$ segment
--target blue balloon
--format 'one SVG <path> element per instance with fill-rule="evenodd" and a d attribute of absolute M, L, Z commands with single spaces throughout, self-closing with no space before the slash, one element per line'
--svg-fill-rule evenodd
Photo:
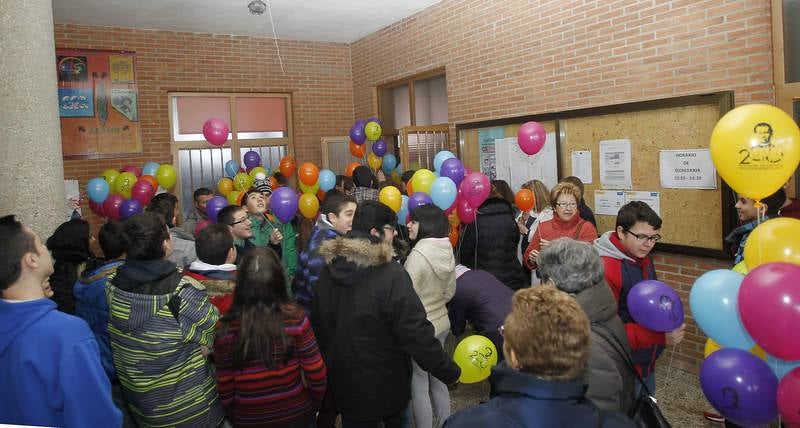
<path fill-rule="evenodd" d="M 446 210 L 452 206 L 456 199 L 458 192 L 455 184 L 449 177 L 439 177 L 434 180 L 430 190 L 431 199 L 435 205 L 443 210 Z"/>
<path fill-rule="evenodd" d="M 238 173 L 240 168 L 238 162 L 234 160 L 230 160 L 226 162 L 225 167 L 225 171 L 228 176 L 232 178 Z"/>
<path fill-rule="evenodd" d="M 719 269 L 707 272 L 699 277 L 695 282 L 691 290 L 689 301 L 691 310 L 696 323 L 706 335 L 725 348 L 734 348 L 744 350 L 748 350 L 756 344 L 746 331 L 739 316 L 738 305 L 738 297 L 739 289 L 744 278 L 741 274 L 725 269 Z"/>
<path fill-rule="evenodd" d="M 99 177 L 91 179 L 87 182 L 86 191 L 89 198 L 94 202 L 99 204 L 104 202 L 108 196 L 110 189 L 108 184 L 104 178 Z"/>
<path fill-rule="evenodd" d="M 387 154 L 383 156 L 382 170 L 387 174 L 391 174 L 392 170 L 394 170 L 397 165 L 397 160 L 394 154 Z"/>
<path fill-rule="evenodd" d="M 320 189 L 325 192 L 326 192 L 334 188 L 336 184 L 336 175 L 332 171 L 328 169 L 323 169 L 325 170 L 320 171 L 318 179 Z"/>
<path fill-rule="evenodd" d="M 777 377 L 779 381 L 787 374 L 794 369 L 800 366 L 800 361 L 786 361 L 775 358 L 771 355 L 767 355 L 767 360 L 766 362 L 769 367 Z"/>
<path fill-rule="evenodd" d="M 142 175 L 149 175 L 155 177 L 157 171 L 160 166 L 160 164 L 155 162 L 148 162 L 143 166 L 142 171 Z"/>
<path fill-rule="evenodd" d="M 457 157 L 451 152 L 449 151 L 440 151 L 435 155 L 434 160 L 434 170 L 437 171 L 441 168 L 443 162 L 448 159 Z"/>
<path fill-rule="evenodd" d="M 403 167 L 402 163 L 398 163 L 396 168 L 395 169 L 398 175 L 402 175 L 404 170 Z"/>
<path fill-rule="evenodd" d="M 407 195 L 402 195 L 401 198 L 402 199 L 401 203 L 401 207 L 397 214 L 398 224 L 405 226 L 407 223 L 409 211 L 408 206 L 409 199 Z"/>

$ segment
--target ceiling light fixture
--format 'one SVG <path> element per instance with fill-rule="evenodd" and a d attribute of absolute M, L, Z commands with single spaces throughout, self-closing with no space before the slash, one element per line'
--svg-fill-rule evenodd
<path fill-rule="evenodd" d="M 267 10 L 267 5 L 261 0 L 253 0 L 248 4 L 248 8 L 251 14 L 259 16 L 263 14 Z"/>

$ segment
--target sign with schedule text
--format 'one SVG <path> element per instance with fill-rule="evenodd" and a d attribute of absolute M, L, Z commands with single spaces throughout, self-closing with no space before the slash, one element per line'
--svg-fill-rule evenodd
<path fill-rule="evenodd" d="M 660 173 L 661 188 L 717 189 L 716 171 L 708 149 L 687 149 L 685 150 L 661 150 L 659 159 Z"/>

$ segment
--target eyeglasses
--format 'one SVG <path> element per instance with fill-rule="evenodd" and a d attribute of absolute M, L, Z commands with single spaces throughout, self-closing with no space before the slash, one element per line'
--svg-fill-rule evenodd
<path fill-rule="evenodd" d="M 557 206 L 561 208 L 576 208 L 578 204 L 576 203 L 556 203 L 556 207 Z"/>
<path fill-rule="evenodd" d="M 233 222 L 231 225 L 232 226 L 245 222 L 250 221 L 250 217 L 248 216 L 245 217 L 239 220 Z"/>
<path fill-rule="evenodd" d="M 624 231 L 634 236 L 639 242 L 643 243 L 647 241 L 653 243 L 655 243 L 662 239 L 661 235 L 658 234 L 651 236 L 644 234 L 635 233 L 627 229 L 624 230 Z"/>
<path fill-rule="evenodd" d="M 388 232 L 392 233 L 396 232 L 396 230 L 395 226 L 389 225 L 384 225 L 382 229 Z"/>

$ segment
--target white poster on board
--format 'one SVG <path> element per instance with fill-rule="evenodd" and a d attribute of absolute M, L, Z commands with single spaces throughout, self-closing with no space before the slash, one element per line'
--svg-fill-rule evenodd
<path fill-rule="evenodd" d="M 597 215 L 603 215 L 616 216 L 621 207 L 625 205 L 625 192 L 621 191 L 617 191 L 595 190 L 594 194 L 595 208 L 594 213 Z"/>
<path fill-rule="evenodd" d="M 571 155 L 572 167 L 571 175 L 577 177 L 585 184 L 591 184 L 593 175 L 592 164 L 591 151 L 573 151 Z"/>
<path fill-rule="evenodd" d="M 662 188 L 717 189 L 716 171 L 708 149 L 687 149 L 685 150 L 661 150 L 659 154 L 660 180 Z"/>
<path fill-rule="evenodd" d="M 600 157 L 599 161 L 601 185 L 603 189 L 632 189 L 631 166 L 631 144 L 630 140 L 624 139 L 618 140 L 607 140 L 599 142 L 600 148 Z"/>
<path fill-rule="evenodd" d="M 543 148 L 536 155 L 528 155 L 519 148 L 516 137 L 503 138 L 495 140 L 496 179 L 501 179 L 507 181 L 514 192 L 518 191 L 524 183 L 533 179 L 539 179 L 550 188 L 556 185 L 558 181 L 556 146 L 555 141 L 555 133 L 548 133 Z"/>
<path fill-rule="evenodd" d="M 641 201 L 646 203 L 660 216 L 660 192 L 636 191 L 629 191 L 625 193 L 625 204 L 634 201 Z"/>

